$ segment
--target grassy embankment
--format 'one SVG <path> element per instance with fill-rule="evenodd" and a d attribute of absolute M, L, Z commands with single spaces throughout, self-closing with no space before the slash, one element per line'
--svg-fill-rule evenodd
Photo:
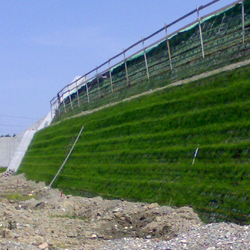
<path fill-rule="evenodd" d="M 192 205 L 204 221 L 232 221 L 244 224 L 250 222 L 248 215 L 250 211 L 249 189 L 250 185 L 250 142 L 249 138 L 250 128 L 249 112 L 250 108 L 249 92 L 250 86 L 250 69 L 246 67 L 201 80 L 186 85 L 168 89 L 102 110 L 92 114 L 64 121 L 60 123 L 49 127 L 36 134 L 19 169 L 19 173 L 25 172 L 28 179 L 39 181 L 44 181 L 49 184 L 67 155 L 80 129 L 84 124 L 84 130 L 72 154 L 53 187 L 61 189 L 66 193 L 90 196 L 100 195 L 107 198 L 123 198 L 127 200 L 153 202 L 177 206 Z M 195 149 L 199 146 L 199 152 L 195 164 L 191 165 Z"/>

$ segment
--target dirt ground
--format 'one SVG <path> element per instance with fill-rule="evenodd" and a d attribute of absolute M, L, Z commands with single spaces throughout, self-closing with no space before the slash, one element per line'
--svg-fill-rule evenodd
<path fill-rule="evenodd" d="M 37 249 L 98 249 L 108 240 L 118 239 L 126 237 L 141 238 L 153 240 L 168 240 L 174 237 L 179 233 L 184 232 L 192 227 L 198 226 L 202 224 L 197 214 L 189 207 L 176 208 L 167 206 L 160 206 L 156 203 L 151 204 L 143 203 L 134 203 L 123 200 L 105 200 L 100 197 L 91 198 L 77 197 L 69 195 L 64 195 L 60 190 L 50 189 L 43 183 L 36 183 L 32 181 L 27 181 L 24 174 L 15 176 L 3 174 L 0 177 L 0 248 L 11 242 L 30 245 Z"/>

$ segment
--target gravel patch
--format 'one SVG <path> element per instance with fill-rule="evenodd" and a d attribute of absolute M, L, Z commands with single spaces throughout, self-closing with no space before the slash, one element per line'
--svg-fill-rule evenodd
<path fill-rule="evenodd" d="M 240 226 L 235 224 L 229 223 L 213 223 L 198 227 L 196 227 L 191 229 L 186 233 L 181 234 L 172 240 L 166 241 L 154 239 L 155 240 L 145 239 L 141 239 L 125 238 L 118 240 L 108 241 L 106 245 L 98 249 L 105 250 L 109 250 L 114 249 L 118 250 L 133 249 L 139 249 L 172 250 L 183 250 L 181 249 L 203 250 L 232 249 L 237 250 L 250 249 L 250 226 Z"/>

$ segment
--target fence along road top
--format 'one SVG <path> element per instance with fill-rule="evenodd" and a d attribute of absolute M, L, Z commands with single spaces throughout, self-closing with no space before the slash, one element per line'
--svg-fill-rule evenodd
<path fill-rule="evenodd" d="M 126 65 L 125 66 L 125 70 L 127 81 L 128 82 L 127 64 L 126 62 L 133 57 L 141 53 L 144 54 L 146 70 L 148 79 L 149 77 L 147 62 L 146 53 L 145 51 L 149 49 L 163 41 L 167 41 L 169 56 L 169 65 L 172 71 L 172 66 L 170 50 L 168 40 L 180 32 L 198 23 L 199 25 L 200 38 L 201 54 L 203 58 L 205 57 L 203 45 L 203 41 L 201 27 L 201 21 L 216 14 L 228 9 L 233 6 L 240 3 L 242 4 L 242 40 L 244 44 L 244 0 L 239 0 L 232 3 L 224 7 L 202 17 L 199 16 L 199 11 L 200 11 L 220 1 L 221 0 L 215 0 L 203 6 L 197 6 L 197 8 L 178 19 L 160 29 L 149 36 L 137 42 L 102 64 L 87 73 L 71 83 L 67 85 L 50 101 L 50 105 L 52 113 L 56 113 L 57 110 L 63 102 L 65 113 L 66 111 L 64 100 L 68 97 L 73 110 L 71 99 L 71 94 L 76 94 L 78 101 L 78 106 L 80 106 L 79 98 L 79 94 L 78 92 L 81 87 L 85 86 L 87 94 L 87 100 L 89 103 L 89 89 L 88 85 L 93 79 L 97 79 L 98 84 L 99 86 L 99 77 L 108 73 L 111 74 L 112 70 L 122 64 Z M 197 19 L 191 23 L 181 28 L 170 34 L 167 33 L 168 28 L 176 24 L 197 12 Z M 157 35 L 165 30 L 165 36 L 161 39 L 148 46 L 144 47 L 144 42 Z M 126 53 L 135 47 L 140 44 L 142 44 L 142 48 L 135 53 L 126 58 Z M 123 55 L 123 60 L 111 66 L 111 62 L 119 57 Z M 98 70 L 105 66 L 105 65 L 109 66 L 104 70 L 99 73 L 98 74 Z M 113 94 L 112 77 L 110 77 L 110 83 Z"/>

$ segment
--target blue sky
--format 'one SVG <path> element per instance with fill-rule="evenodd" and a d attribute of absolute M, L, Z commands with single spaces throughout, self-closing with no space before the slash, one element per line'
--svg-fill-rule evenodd
<path fill-rule="evenodd" d="M 85 0 L 0 0 L 0 35 L 1 39 L 0 46 L 0 106 L 0 135 L 19 133 L 47 114 L 50 109 L 50 100 L 66 85 L 73 81 L 74 77 L 83 75 L 141 39 L 151 34 L 185 14 L 195 9 L 197 5 L 204 5 L 212 0 L 177 0 L 173 1 L 167 0 Z M 233 2 L 229 0 L 221 0 L 205 11 L 210 12 Z M 179 25 L 183 26 L 191 20 L 186 20 Z M 201 15 L 206 14 L 202 11 Z"/>

